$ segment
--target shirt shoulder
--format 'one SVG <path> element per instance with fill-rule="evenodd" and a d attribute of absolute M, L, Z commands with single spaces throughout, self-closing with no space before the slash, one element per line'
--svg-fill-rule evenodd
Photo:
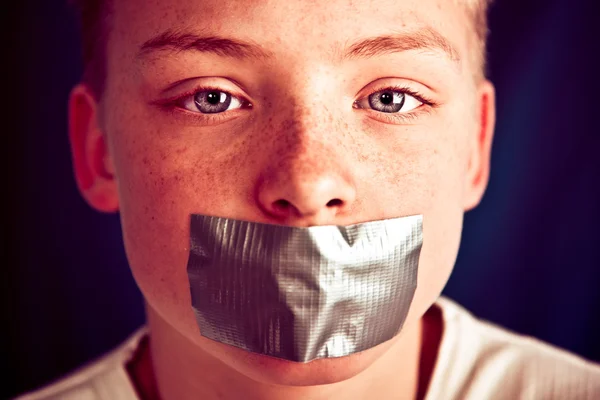
<path fill-rule="evenodd" d="M 144 327 L 135 332 L 120 346 L 101 358 L 79 369 L 59 380 L 41 389 L 19 396 L 14 400 L 139 400 L 125 368 L 126 364 L 133 356 L 142 338 L 147 335 L 147 329 Z"/>
<path fill-rule="evenodd" d="M 574 399 L 600 399 L 600 365 L 587 360 L 534 338 L 516 334 L 490 323 L 477 319 L 464 309 L 450 300 L 442 297 L 436 304 L 441 309 L 444 323 L 444 331 L 427 399 Z"/>

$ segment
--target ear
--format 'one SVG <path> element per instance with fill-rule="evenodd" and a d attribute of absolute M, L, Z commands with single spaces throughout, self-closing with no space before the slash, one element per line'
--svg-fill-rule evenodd
<path fill-rule="evenodd" d="M 467 170 L 464 203 L 463 208 L 467 211 L 475 207 L 480 203 L 488 183 L 490 171 L 491 149 L 495 124 L 495 90 L 491 82 L 486 80 L 479 84 L 477 98 L 477 125 L 476 134 L 470 140 L 470 152 L 468 169 Z"/>
<path fill-rule="evenodd" d="M 71 91 L 68 105 L 69 119 L 69 133 L 75 177 L 79 190 L 90 206 L 101 212 L 114 212 L 118 210 L 118 198 L 117 187 L 112 160 L 108 151 L 105 134 L 101 131 L 98 123 L 99 111 L 98 103 L 88 86 L 84 84 L 79 84 Z"/>

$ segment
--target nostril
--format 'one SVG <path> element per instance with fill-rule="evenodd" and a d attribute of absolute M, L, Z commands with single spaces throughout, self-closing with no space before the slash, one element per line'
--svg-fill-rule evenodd
<path fill-rule="evenodd" d="M 339 199 L 332 199 L 327 203 L 327 207 L 334 207 L 339 206 L 343 204 L 343 201 Z"/>
<path fill-rule="evenodd" d="M 282 210 L 288 209 L 291 205 L 292 204 L 288 201 L 284 199 L 280 199 L 274 202 L 274 204 L 275 208 Z"/>

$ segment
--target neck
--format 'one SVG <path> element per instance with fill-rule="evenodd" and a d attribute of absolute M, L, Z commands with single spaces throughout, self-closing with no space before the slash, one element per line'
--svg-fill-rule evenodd
<path fill-rule="evenodd" d="M 209 400 L 218 399 L 242 398 L 250 400 L 259 399 L 263 400 L 280 399 L 292 400 L 301 399 L 321 400 L 382 398 L 393 399 L 423 398 L 435 360 L 435 354 L 431 355 L 430 346 L 423 346 L 422 336 L 426 338 L 432 335 L 424 335 L 424 331 L 427 327 L 426 320 L 402 331 L 401 335 L 393 339 L 392 344 L 386 352 L 365 370 L 349 379 L 332 384 L 313 386 L 284 386 L 261 383 L 247 377 L 201 349 L 177 331 L 154 311 L 151 307 L 147 307 L 148 321 L 150 332 L 150 349 L 152 357 L 145 358 L 153 365 L 154 378 L 156 385 L 151 387 L 161 395 L 145 395 L 149 399 L 160 398 L 164 400 L 184 400 L 201 398 Z"/>

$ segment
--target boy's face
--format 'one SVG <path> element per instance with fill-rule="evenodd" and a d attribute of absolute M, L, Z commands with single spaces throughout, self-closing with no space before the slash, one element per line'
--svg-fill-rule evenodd
<path fill-rule="evenodd" d="M 244 373 L 255 376 L 260 357 L 237 358 L 240 351 L 205 339 L 199 333 L 191 306 L 186 266 L 189 250 L 189 216 L 198 213 L 261 222 L 303 226 L 332 224 L 339 225 L 417 214 L 424 215 L 424 242 L 419 265 L 418 286 L 404 329 L 413 327 L 440 293 L 451 271 L 458 249 L 464 211 L 478 204 L 487 182 L 493 114 L 493 91 L 489 83 L 476 81 L 478 65 L 472 63 L 475 41 L 469 19 L 462 6 L 446 0 L 360 1 L 231 1 L 129 0 L 115 2 L 108 43 L 106 91 L 96 109 L 98 125 L 87 126 L 83 145 L 76 144 L 83 106 L 72 100 L 72 135 L 78 181 L 86 199 L 99 210 L 120 209 L 128 260 L 149 306 L 188 340 Z M 338 377 L 359 372 L 386 350 L 390 342 L 362 354 L 339 360 L 317 361 L 336 364 Z M 277 375 L 257 378 L 279 382 Z M 311 382 L 310 372 L 304 371 L 304 382 Z M 244 42 L 242 48 L 226 40 Z"/>

